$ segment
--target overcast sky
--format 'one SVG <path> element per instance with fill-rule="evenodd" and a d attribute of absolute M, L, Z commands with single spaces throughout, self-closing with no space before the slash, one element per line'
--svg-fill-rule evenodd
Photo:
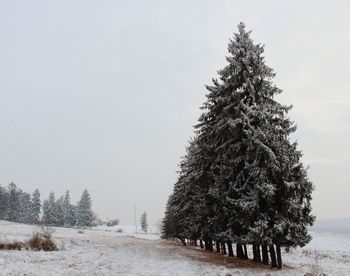
<path fill-rule="evenodd" d="M 166 201 L 177 178 L 176 170 L 200 113 L 200 108 L 207 92 L 204 88 L 224 65 L 228 42 L 240 21 L 245 22 L 255 42 L 265 44 L 266 63 L 277 72 L 275 83 L 285 92 L 279 98 L 283 103 L 295 105 L 290 117 L 298 124 L 297 134 L 292 137 L 298 140 L 305 164 L 310 166 L 309 175 L 315 186 L 313 205 L 315 214 L 320 218 L 339 218 L 349 216 L 350 122 L 350 32 L 349 1 L 164 1 L 12 1 L 0 0 L 0 185 L 7 185 L 11 180 L 28 193 L 39 187 L 44 197 L 52 190 L 59 196 L 68 188 L 75 203 L 85 187 L 90 191 L 93 201 L 93 208 L 101 218 L 119 218 L 123 224 L 132 223 L 135 203 L 139 214 L 146 210 L 152 224 L 162 217 Z"/>

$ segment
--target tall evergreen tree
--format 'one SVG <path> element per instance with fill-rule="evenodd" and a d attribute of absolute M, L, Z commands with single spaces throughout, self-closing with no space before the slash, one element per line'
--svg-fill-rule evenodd
<path fill-rule="evenodd" d="M 8 205 L 7 210 L 8 208 L 8 219 L 9 221 L 18 222 L 20 217 L 20 209 L 19 211 L 20 202 L 19 193 L 16 185 L 13 182 L 9 184 L 8 189 Z"/>
<path fill-rule="evenodd" d="M 78 202 L 77 211 L 77 225 L 83 227 L 91 227 L 93 219 L 92 206 L 92 202 L 89 194 L 87 190 L 85 189 L 82 194 L 80 201 Z"/>
<path fill-rule="evenodd" d="M 50 192 L 49 197 L 47 200 L 44 200 L 43 205 L 43 222 L 48 225 L 55 225 L 57 220 L 56 219 L 56 201 L 54 192 Z"/>
<path fill-rule="evenodd" d="M 64 224 L 64 197 L 62 196 L 56 200 L 55 205 L 55 225 L 58 226 L 63 226 Z"/>
<path fill-rule="evenodd" d="M 44 199 L 42 205 L 42 214 L 43 212 L 42 218 L 42 222 L 45 224 L 51 224 L 48 222 L 51 222 L 49 216 L 50 218 L 49 212 L 50 214 L 49 207 L 49 203 L 48 199 Z"/>
<path fill-rule="evenodd" d="M 204 105 L 207 111 L 204 118 L 211 118 L 205 124 L 209 123 L 211 147 L 217 152 L 215 161 L 212 165 L 217 200 L 230 210 L 235 210 L 229 217 L 229 225 L 239 225 L 238 233 L 240 242 L 247 242 L 257 246 L 262 243 L 268 245 L 276 244 L 278 253 L 280 246 L 302 246 L 310 240 L 306 227 L 313 223 L 314 218 L 311 214 L 310 204 L 312 188 L 312 184 L 308 181 L 305 170 L 300 162 L 301 153 L 297 149 L 297 144 L 289 142 L 289 136 L 296 128 L 287 116 L 290 107 L 279 104 L 273 97 L 282 92 L 270 82 L 274 75 L 273 70 L 265 65 L 263 55 L 263 46 L 254 44 L 250 37 L 250 32 L 246 32 L 244 24 L 239 24 L 239 31 L 230 43 L 228 48 L 231 55 L 227 58 L 228 64 L 223 70 L 219 71 L 220 81 L 214 80 L 214 85 L 209 88 L 208 102 Z M 230 236 L 235 236 L 238 230 L 232 226 Z M 223 217 L 228 217 L 223 208 Z M 280 259 L 278 266 L 282 265 Z"/>
<path fill-rule="evenodd" d="M 5 187 L 0 186 L 0 219 L 4 220 L 8 219 L 8 193 Z"/>
<path fill-rule="evenodd" d="M 180 164 L 179 176 L 177 182 L 175 183 L 173 193 L 169 198 L 167 205 L 165 218 L 163 222 L 163 236 L 168 238 L 175 237 L 180 239 L 185 245 L 185 237 L 196 241 L 199 237 L 210 243 L 212 230 L 210 232 L 211 225 L 208 221 L 208 216 L 211 211 L 206 207 L 209 200 L 207 196 L 208 188 L 208 179 L 207 170 L 204 169 L 203 157 L 201 155 L 201 149 L 198 143 L 198 139 L 196 138 L 190 141 L 190 145 L 187 149 L 187 153 Z"/>
<path fill-rule="evenodd" d="M 237 242 L 237 255 L 243 258 L 247 257 L 246 243 L 253 246 L 254 260 L 261 261 L 260 248 L 263 248 L 263 262 L 267 263 L 267 247 L 269 246 L 272 260 L 276 259 L 274 252 L 276 245 L 277 259 L 272 265 L 282 267 L 280 246 L 304 246 L 310 239 L 306 227 L 312 225 L 314 218 L 311 214 L 311 194 L 313 187 L 300 160 L 301 152 L 297 150 L 297 145 L 289 141 L 289 136 L 296 128 L 287 116 L 290 107 L 282 105 L 273 98 L 282 91 L 271 82 L 275 74 L 272 69 L 265 65 L 263 54 L 264 48 L 259 44 L 254 44 L 243 23 L 238 26 L 239 31 L 230 42 L 228 48 L 227 66 L 219 72 L 220 80 L 213 79 L 213 86 L 207 86 L 209 93 L 203 107 L 203 113 L 196 128 L 197 150 L 186 158 L 185 165 L 181 167 L 180 177 L 168 202 L 164 227 L 165 231 L 174 230 L 190 238 L 190 234 L 185 231 L 196 232 L 190 227 L 193 217 L 201 217 L 200 231 L 203 238 L 210 244 L 212 239 L 217 240 L 217 245 L 228 243 L 230 252 L 232 242 Z M 184 206 L 198 205 L 202 207 L 198 209 L 191 207 L 192 212 L 186 214 Z M 198 193 L 201 200 L 186 196 L 193 190 Z M 195 160 L 195 166 L 188 166 L 190 159 Z M 227 246 L 222 246 L 223 252 Z"/>
<path fill-rule="evenodd" d="M 32 195 L 31 206 L 31 223 L 37 224 L 38 222 L 39 224 L 40 216 L 41 206 L 40 195 L 40 191 L 37 189 L 35 189 Z"/>
<path fill-rule="evenodd" d="M 72 211 L 72 222 L 73 222 L 72 226 L 76 226 L 78 225 L 77 220 L 79 214 L 78 209 L 78 205 L 71 204 L 73 205 L 71 205 Z"/>
<path fill-rule="evenodd" d="M 64 197 L 63 204 L 64 223 L 65 228 L 66 227 L 70 227 L 75 225 L 75 216 L 73 210 L 73 208 L 70 202 L 70 195 L 68 190 L 67 190 Z"/>
<path fill-rule="evenodd" d="M 148 227 L 147 217 L 147 213 L 145 211 L 141 216 L 140 221 L 142 230 L 147 233 Z"/>
<path fill-rule="evenodd" d="M 18 191 L 19 197 L 19 217 L 18 222 L 25 223 L 31 223 L 31 199 L 30 194 L 26 193 L 21 190 Z"/>

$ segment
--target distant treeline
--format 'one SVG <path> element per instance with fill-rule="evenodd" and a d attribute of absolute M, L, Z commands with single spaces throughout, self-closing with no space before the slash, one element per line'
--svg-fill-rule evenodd
<path fill-rule="evenodd" d="M 49 225 L 54 226 L 75 227 L 73 226 L 86 227 L 92 226 L 94 215 L 92 211 L 92 202 L 89 194 L 87 190 L 83 191 L 81 198 L 76 205 L 71 204 L 69 191 L 66 191 L 65 195 L 56 199 L 54 192 L 50 192 L 49 198 L 44 200 L 42 204 L 40 198 L 40 191 L 36 188 L 32 194 L 30 194 L 19 189 L 13 182 L 6 187 L 0 186 L 0 219 L 15 222 L 33 224 L 43 223 Z"/>

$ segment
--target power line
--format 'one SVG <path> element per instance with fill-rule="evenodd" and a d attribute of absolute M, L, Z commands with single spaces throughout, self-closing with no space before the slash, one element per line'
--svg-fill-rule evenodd
<path fill-rule="evenodd" d="M 64 174 L 52 163 L 50 159 L 43 154 L 40 150 L 23 137 L 18 130 L 18 128 L 17 128 L 5 121 L 1 113 L 0 115 L 0 122 L 13 132 L 22 143 L 31 148 L 32 148 L 33 152 L 35 152 L 43 158 L 47 163 L 51 165 L 51 166 L 61 177 L 65 178 Z"/>
<path fill-rule="evenodd" d="M 16 148 L 4 139 L 0 137 L 0 141 L 7 145 L 10 148 L 18 155 L 24 160 L 29 163 L 34 167 L 40 171 L 44 174 L 50 177 L 52 176 L 49 173 L 39 166 L 34 162 L 18 151 L 17 150 Z M 55 180 L 56 184 L 60 184 L 58 183 L 60 182 L 56 181 Z"/>
<path fill-rule="evenodd" d="M 13 164 L 10 164 L 10 162 L 3 160 L 0 159 L 0 161 L 4 167 L 10 168 L 11 169 L 13 168 Z M 27 175 L 29 176 L 25 176 L 31 179 L 33 183 L 38 183 L 41 181 L 37 181 L 39 180 L 35 177 L 30 175 Z"/>
<path fill-rule="evenodd" d="M 4 144 L 6 145 L 10 148 L 19 156 L 28 163 L 29 163 L 35 168 L 53 180 L 56 184 L 61 184 L 57 180 L 52 178 L 52 175 L 51 175 L 45 170 L 37 164 L 32 160 L 26 156 L 16 149 L 16 147 L 14 146 L 6 140 L 4 138 L 0 137 L 0 141 Z"/>

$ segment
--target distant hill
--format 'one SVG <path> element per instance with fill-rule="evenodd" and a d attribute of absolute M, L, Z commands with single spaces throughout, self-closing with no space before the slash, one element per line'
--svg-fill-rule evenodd
<path fill-rule="evenodd" d="M 324 232 L 325 231 L 329 232 L 342 233 L 346 233 L 350 234 L 350 218 L 343 218 L 341 219 L 324 219 L 316 220 L 315 224 L 314 225 L 311 229 L 316 231 L 320 231 Z"/>

